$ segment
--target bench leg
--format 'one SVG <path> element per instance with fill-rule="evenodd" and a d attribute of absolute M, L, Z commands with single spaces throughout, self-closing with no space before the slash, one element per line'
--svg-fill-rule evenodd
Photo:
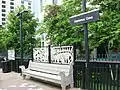
<path fill-rule="evenodd" d="M 71 89 L 72 88 L 74 87 L 72 82 L 70 85 Z"/>
<path fill-rule="evenodd" d="M 62 90 L 66 90 L 66 86 L 65 85 L 61 85 L 62 89 Z"/>
<path fill-rule="evenodd" d="M 26 79 L 26 75 L 23 75 L 23 79 Z"/>

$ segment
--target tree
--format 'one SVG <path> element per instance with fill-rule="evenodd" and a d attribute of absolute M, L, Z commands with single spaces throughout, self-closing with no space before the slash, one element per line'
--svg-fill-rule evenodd
<path fill-rule="evenodd" d="M 7 44 L 9 40 L 11 37 L 11 36 L 7 31 L 5 28 L 1 27 L 0 30 L 0 45 L 1 43 L 0 47 L 0 51 L 7 51 Z"/>
<path fill-rule="evenodd" d="M 32 47 L 36 41 L 34 37 L 35 37 L 35 32 L 38 25 L 38 20 L 34 18 L 34 15 L 30 13 L 32 12 L 29 10 L 28 13 L 23 13 L 23 17 L 22 19 L 23 25 L 22 23 L 23 37 L 23 49 L 25 54 L 28 53 L 26 54 L 30 54 L 32 50 Z M 9 13 L 7 20 L 7 22 L 6 27 L 9 33 L 10 35 L 11 33 L 11 37 L 7 45 L 8 45 L 8 49 L 12 48 L 17 50 L 19 53 L 20 49 L 20 21 L 19 17 L 16 16 L 17 13 L 25 9 L 24 7 L 20 7 L 22 8 L 18 8 L 14 11 L 16 12 L 13 12 Z"/>
<path fill-rule="evenodd" d="M 91 29 L 90 33 L 91 31 L 91 36 L 90 38 L 92 42 L 91 41 L 91 46 L 93 46 L 93 48 L 98 46 L 103 43 L 107 43 L 107 44 L 110 48 L 108 49 L 116 48 L 120 48 L 120 39 L 119 41 L 120 37 L 120 21 L 119 23 L 120 19 L 119 17 L 120 15 L 120 6 L 119 8 L 120 1 L 118 0 L 94 0 L 90 3 L 93 5 L 98 5 L 100 6 L 100 10 L 102 14 L 100 20 L 101 21 L 95 24 L 91 24 L 90 29 Z M 95 45 L 93 45 L 94 43 Z M 95 43 L 96 41 L 96 44 Z"/>
<path fill-rule="evenodd" d="M 82 26 L 74 26 L 70 25 L 69 20 L 70 17 L 76 14 L 82 13 L 81 12 L 81 1 L 83 0 L 63 0 L 63 5 L 59 6 L 57 5 L 48 5 L 45 9 L 45 13 L 44 20 L 41 26 L 39 34 L 42 30 L 43 34 L 44 32 L 47 33 L 48 39 L 50 39 L 51 43 L 52 44 L 57 45 L 61 44 L 62 45 L 69 45 L 76 42 L 81 42 L 83 39 L 83 34 L 82 32 L 78 34 L 79 31 L 84 29 L 83 28 Z"/>
<path fill-rule="evenodd" d="M 82 42 L 83 40 L 83 33 L 81 32 L 77 35 L 74 33 L 76 32 L 83 29 L 82 25 L 78 26 L 71 26 L 69 23 L 69 17 L 74 15 L 76 14 L 80 14 L 81 12 L 81 4 L 82 0 L 63 0 L 63 5 L 59 6 L 49 6 L 45 8 L 45 10 L 47 14 L 45 14 L 44 22 L 42 23 L 40 31 L 45 32 L 48 34 L 48 39 L 50 39 L 52 44 L 59 45 L 57 44 L 62 44 L 66 45 L 71 44 L 77 42 Z M 92 6 L 99 5 L 100 11 L 102 15 L 101 14 L 100 20 L 101 21 L 89 24 L 89 45 L 90 49 L 93 49 L 99 46 L 104 43 L 105 44 L 110 45 L 110 48 L 119 47 L 120 47 L 118 43 L 120 43 L 120 23 L 119 24 L 120 19 L 119 17 L 120 15 L 119 9 L 120 10 L 119 4 L 120 2 L 119 0 L 112 1 L 114 0 L 89 0 L 89 1 Z M 94 7 L 91 8 L 94 9 Z M 88 10 L 90 10 L 89 8 Z"/>

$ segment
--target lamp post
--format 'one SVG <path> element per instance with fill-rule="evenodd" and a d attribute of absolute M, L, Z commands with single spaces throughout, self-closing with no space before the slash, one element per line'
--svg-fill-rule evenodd
<path fill-rule="evenodd" d="M 20 18 L 20 49 L 21 61 L 21 65 L 23 65 L 23 38 L 22 25 L 22 14 L 29 11 L 25 10 L 22 10 L 24 11 L 19 12 L 16 16 Z"/>

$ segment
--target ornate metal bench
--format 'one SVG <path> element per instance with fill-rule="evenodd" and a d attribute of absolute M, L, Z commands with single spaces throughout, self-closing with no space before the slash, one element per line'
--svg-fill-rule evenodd
<path fill-rule="evenodd" d="M 71 88 L 73 88 L 73 65 L 72 63 L 69 65 L 51 64 L 47 63 L 39 63 L 30 61 L 29 64 L 28 68 L 26 70 L 24 66 L 20 66 L 20 67 L 22 71 L 22 75 L 25 80 L 26 75 L 27 76 L 28 76 L 40 79 L 45 81 L 49 81 L 55 83 L 60 84 L 62 88 L 62 90 L 66 90 L 66 86 L 70 85 Z"/>

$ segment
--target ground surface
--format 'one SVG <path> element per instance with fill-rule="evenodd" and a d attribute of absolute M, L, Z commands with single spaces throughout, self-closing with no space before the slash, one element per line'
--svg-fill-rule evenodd
<path fill-rule="evenodd" d="M 23 80 L 21 76 L 20 75 L 20 74 L 14 72 L 8 73 L 2 73 L 2 70 L 0 70 L 0 90 L 61 90 L 61 88 L 57 86 L 52 85 L 41 82 L 37 80 L 38 81 L 30 79 Z M 81 89 L 77 89 L 73 88 L 75 89 L 66 89 L 69 90 L 79 90 Z"/>

